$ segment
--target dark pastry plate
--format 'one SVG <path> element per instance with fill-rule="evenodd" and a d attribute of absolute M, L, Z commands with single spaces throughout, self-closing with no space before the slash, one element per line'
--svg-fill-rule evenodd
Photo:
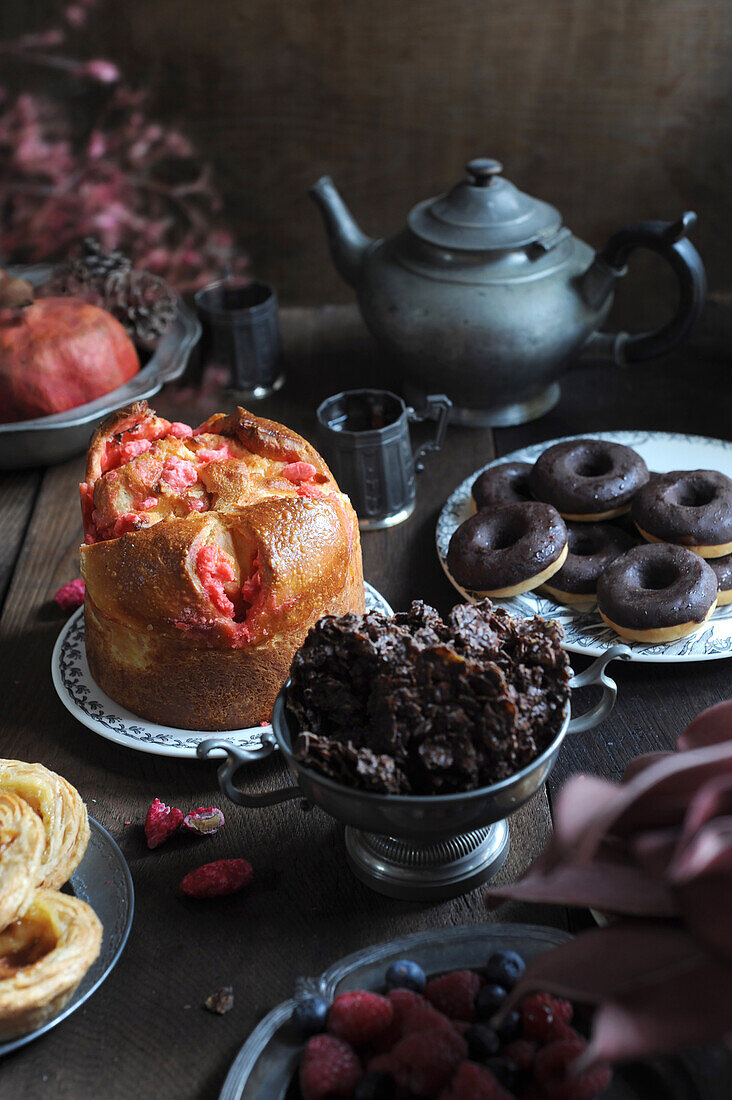
<path fill-rule="evenodd" d="M 570 937 L 561 930 L 531 925 L 491 923 L 453 928 L 437 928 L 369 947 L 346 957 L 329 967 L 319 979 L 305 979 L 303 992 L 318 992 L 330 1001 L 338 993 L 355 988 L 382 989 L 385 971 L 392 961 L 406 956 L 418 961 L 429 974 L 467 967 L 481 968 L 493 950 L 515 949 L 528 960 Z M 220 1094 L 220 1100 L 299 1100 L 299 1089 L 293 1084 L 303 1043 L 293 1032 L 289 1020 L 295 1001 L 291 999 L 280 1004 L 266 1016 L 248 1038 L 232 1065 Z M 715 1068 L 708 1063 L 718 1057 L 720 1068 L 725 1057 L 722 1052 L 705 1052 L 696 1057 L 638 1063 L 619 1068 L 602 1100 L 711 1100 L 723 1096 L 722 1088 L 705 1088 L 700 1079 Z"/>

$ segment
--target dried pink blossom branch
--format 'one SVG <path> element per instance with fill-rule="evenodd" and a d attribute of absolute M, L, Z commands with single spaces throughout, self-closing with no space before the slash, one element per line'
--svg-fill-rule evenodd
<path fill-rule="evenodd" d="M 0 87 L 0 255 L 5 263 L 62 259 L 85 236 L 96 236 L 108 250 L 123 249 L 137 266 L 161 275 L 182 290 L 192 289 L 228 272 L 242 273 L 247 265 L 236 249 L 231 233 L 220 220 L 223 203 L 215 185 L 211 165 L 201 161 L 187 136 L 148 117 L 145 112 L 146 92 L 127 87 L 117 65 L 107 58 L 76 59 L 59 52 L 71 36 L 77 35 L 100 0 L 78 0 L 59 9 L 54 20 L 39 31 L 0 44 L 0 52 L 21 65 L 52 69 L 66 74 L 75 97 L 73 117 L 66 103 L 32 91 L 9 92 Z M 85 124 L 78 123 L 80 89 L 87 112 Z"/>

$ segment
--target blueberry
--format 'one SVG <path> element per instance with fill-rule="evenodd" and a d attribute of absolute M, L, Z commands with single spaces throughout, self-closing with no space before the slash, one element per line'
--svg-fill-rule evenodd
<path fill-rule="evenodd" d="M 501 1044 L 497 1034 L 493 1029 L 484 1025 L 478 1024 L 465 1029 L 464 1038 L 468 1047 L 468 1055 L 471 1060 L 479 1062 L 498 1054 Z"/>
<path fill-rule="evenodd" d="M 503 986 L 496 984 L 486 984 L 478 991 L 475 1001 L 475 1008 L 478 1018 L 482 1020 L 491 1018 L 504 1003 L 508 995 L 507 991 Z"/>
<path fill-rule="evenodd" d="M 518 1068 L 510 1059 L 499 1057 L 486 1059 L 483 1064 L 492 1072 L 502 1086 L 512 1092 L 518 1078 Z"/>
<path fill-rule="evenodd" d="M 387 990 L 402 988 L 411 990 L 420 993 L 425 989 L 427 979 L 424 971 L 417 963 L 403 958 L 393 963 L 386 972 L 386 984 Z"/>
<path fill-rule="evenodd" d="M 396 1095 L 396 1084 L 393 1078 L 386 1074 L 372 1071 L 365 1074 L 357 1084 L 353 1100 L 392 1100 Z"/>
<path fill-rule="evenodd" d="M 328 1004 L 323 998 L 315 996 L 307 996 L 298 1002 L 293 1010 L 291 1018 L 294 1025 L 303 1036 L 310 1036 L 324 1031 L 328 1012 Z"/>
<path fill-rule="evenodd" d="M 512 951 L 498 951 L 489 958 L 486 969 L 486 980 L 490 983 L 495 983 L 502 986 L 510 991 L 525 971 L 525 963 L 521 956 Z"/>
<path fill-rule="evenodd" d="M 519 1037 L 521 1030 L 521 1017 L 519 1011 L 513 1010 L 507 1013 L 505 1017 L 495 1029 L 502 1043 L 507 1044 Z"/>

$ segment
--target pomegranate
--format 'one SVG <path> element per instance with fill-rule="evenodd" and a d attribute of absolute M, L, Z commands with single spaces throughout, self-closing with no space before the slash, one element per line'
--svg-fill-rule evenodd
<path fill-rule="evenodd" d="M 71 297 L 50 297 L 32 301 L 32 288 L 21 280 L 11 279 L 0 272 L 0 422 L 4 423 L 49 415 L 85 404 L 117 388 L 133 377 L 140 369 L 137 351 L 121 324 L 103 309 Z M 28 287 L 29 294 L 19 294 L 19 288 Z"/>

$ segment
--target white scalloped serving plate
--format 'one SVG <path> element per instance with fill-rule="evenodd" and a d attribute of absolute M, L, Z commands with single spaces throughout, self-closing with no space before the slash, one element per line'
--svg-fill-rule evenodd
<path fill-rule="evenodd" d="M 116 703 L 100 689 L 91 676 L 86 656 L 83 608 L 79 608 L 69 619 L 60 633 L 53 650 L 51 668 L 53 683 L 59 698 L 74 717 L 95 733 L 122 746 L 153 754 L 178 758 L 197 759 L 196 748 L 201 741 L 215 736 L 246 749 L 259 749 L 262 745 L 262 733 L 272 730 L 269 724 L 243 729 L 211 732 L 179 729 L 149 722 Z M 393 610 L 384 597 L 372 586 L 364 582 L 366 610 L 377 610 L 392 616 Z"/>
<path fill-rule="evenodd" d="M 685 434 L 641 431 L 617 431 L 589 433 L 541 442 L 512 452 L 474 472 L 459 485 L 445 503 L 437 522 L 436 541 L 439 560 L 450 581 L 466 600 L 476 602 L 480 597 L 459 585 L 450 574 L 446 561 L 450 539 L 456 528 L 471 515 L 471 486 L 482 470 L 510 461 L 533 462 L 549 447 L 566 439 L 593 438 L 631 446 L 642 456 L 651 470 L 658 472 L 683 469 L 716 469 L 732 478 L 732 442 Z M 596 657 L 618 643 L 618 635 L 603 622 L 595 606 L 585 612 L 570 608 L 538 593 L 528 592 L 519 596 L 494 602 L 516 616 L 554 619 L 564 627 L 564 646 L 568 651 Z M 700 630 L 676 641 L 654 646 L 637 642 L 629 643 L 631 660 L 650 663 L 694 662 L 732 657 L 732 603 L 718 609 Z"/>

